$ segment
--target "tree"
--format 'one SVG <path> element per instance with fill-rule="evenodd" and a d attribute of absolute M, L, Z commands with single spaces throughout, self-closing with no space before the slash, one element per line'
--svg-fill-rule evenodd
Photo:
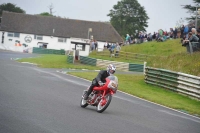
<path fill-rule="evenodd" d="M 185 19 L 190 20 L 189 24 L 194 24 L 195 22 L 195 25 L 196 29 L 199 25 L 200 27 L 200 21 L 198 21 L 198 18 L 197 20 L 199 14 L 200 8 L 200 0 L 193 0 L 194 5 L 189 4 L 191 5 L 183 5 L 183 8 L 188 10 L 188 14 L 189 13 L 192 15 L 189 17 Z"/>
<path fill-rule="evenodd" d="M 120 0 L 122 1 L 118 1 L 117 5 L 115 5 L 114 4 L 113 9 L 111 9 L 109 14 L 106 16 L 110 16 L 110 21 L 113 26 L 118 32 L 120 35 L 124 37 L 127 33 L 130 34 L 135 35 L 136 33 L 136 31 L 146 31 L 145 28 L 148 27 L 147 22 L 147 21 L 149 18 L 146 13 L 145 9 L 139 4 L 137 0 Z"/>
<path fill-rule="evenodd" d="M 188 5 L 183 5 L 183 8 L 188 10 L 188 13 L 192 14 L 192 16 L 186 19 L 191 20 L 195 20 L 197 12 L 196 13 L 196 9 L 197 11 L 200 6 L 199 3 L 200 5 L 200 0 L 193 0 L 193 1 L 195 5 L 190 5 L 192 4 Z"/>
<path fill-rule="evenodd" d="M 0 16 L 2 16 L 2 12 L 5 11 L 15 12 L 20 13 L 25 13 L 25 11 L 19 7 L 18 8 L 15 4 L 9 3 L 4 4 L 6 3 L 0 5 Z"/>
<path fill-rule="evenodd" d="M 40 13 L 39 15 L 44 16 L 53 16 L 53 15 L 47 12 L 42 12 L 44 13 Z"/>

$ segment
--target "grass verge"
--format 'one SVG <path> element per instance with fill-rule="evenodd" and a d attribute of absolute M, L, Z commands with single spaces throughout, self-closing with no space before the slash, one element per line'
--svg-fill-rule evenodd
<path fill-rule="evenodd" d="M 67 56 L 65 55 L 54 55 L 46 54 L 44 55 L 39 56 L 41 57 L 31 58 L 25 58 L 17 60 L 17 61 L 21 62 L 25 62 L 36 63 L 39 67 L 48 68 L 63 68 L 80 69 L 87 69 L 94 70 L 98 69 L 96 70 L 100 70 L 103 69 L 95 66 L 90 66 L 82 64 L 77 62 L 73 64 L 67 63 Z"/>
<path fill-rule="evenodd" d="M 148 84 L 147 85 L 144 81 L 144 76 L 138 75 L 128 75 L 116 74 L 119 80 L 119 87 L 118 89 L 122 91 L 133 95 L 150 101 L 166 106 L 171 108 L 176 109 L 180 111 L 185 112 L 189 114 L 195 115 L 200 117 L 200 101 L 198 101 L 194 99 L 189 98 L 189 97 L 178 94 L 173 92 L 169 90 L 164 89 Z M 91 80 L 99 73 L 97 72 L 91 72 L 86 74 L 85 72 L 71 72 L 67 74 L 71 74 L 85 79 Z"/>
<path fill-rule="evenodd" d="M 152 57 L 150 57 L 149 56 L 147 60 L 144 60 L 147 62 L 147 66 L 152 67 L 165 69 L 173 71 L 185 73 L 197 76 L 200 76 L 200 52 L 196 52 L 192 54 L 188 54 L 186 51 L 186 47 L 182 47 L 181 42 L 180 44 L 180 39 L 176 39 L 172 40 L 168 40 L 164 42 L 158 42 L 154 41 L 141 44 L 136 44 L 122 47 L 121 51 L 128 52 L 143 54 L 150 55 L 156 55 Z M 143 64 L 143 62 L 141 62 L 134 60 L 125 60 L 127 59 L 109 57 L 109 52 L 105 50 L 105 54 L 108 56 L 102 56 L 95 52 L 97 51 L 90 53 L 90 57 L 95 58 L 109 60 L 124 62 L 134 63 Z"/>

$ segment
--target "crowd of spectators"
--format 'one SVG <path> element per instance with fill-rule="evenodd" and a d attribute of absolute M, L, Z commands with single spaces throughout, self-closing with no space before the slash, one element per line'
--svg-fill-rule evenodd
<path fill-rule="evenodd" d="M 120 49 L 121 51 L 121 47 L 123 43 L 124 42 L 117 43 L 119 42 L 113 43 L 106 42 L 104 45 L 104 50 L 106 50 L 106 49 L 110 51 L 110 55 L 113 56 L 118 57 L 119 55 Z M 90 43 L 90 52 L 94 51 L 94 50 L 98 51 L 98 42 L 95 40 L 91 40 Z"/>
<path fill-rule="evenodd" d="M 184 38 L 186 36 L 187 38 L 188 33 L 191 32 L 192 28 L 195 28 L 194 24 L 192 25 L 187 26 L 182 25 L 181 27 L 170 28 L 169 31 L 165 31 L 161 29 L 160 29 L 156 32 L 152 33 L 148 33 L 148 34 L 145 32 L 141 31 L 137 34 L 135 36 L 127 34 L 125 38 L 125 45 L 130 44 L 138 44 L 146 42 L 153 41 L 153 40 L 162 42 L 167 40 L 168 39 Z"/>
<path fill-rule="evenodd" d="M 146 32 L 141 31 L 136 35 L 135 36 L 127 34 L 125 38 L 125 41 L 123 42 L 117 43 L 119 42 L 114 43 L 110 43 L 106 42 L 104 45 L 104 49 L 108 49 L 110 51 L 110 55 L 115 57 L 119 56 L 119 53 L 121 49 L 121 46 L 133 44 L 138 44 L 151 41 L 163 42 L 167 40 L 168 39 L 174 39 L 181 38 L 182 47 L 183 46 L 187 46 L 189 42 L 199 42 L 200 44 L 200 27 L 197 29 L 196 30 L 194 24 L 191 25 L 183 25 L 180 27 L 170 28 L 169 31 L 165 31 L 161 29 L 160 29 L 152 34 L 151 33 L 147 34 Z M 91 47 L 91 51 L 96 50 L 97 50 L 98 46 L 98 42 L 96 40 L 92 40 L 90 43 Z"/>
<path fill-rule="evenodd" d="M 168 39 L 172 39 L 181 38 L 182 47 L 183 46 L 188 46 L 189 42 L 199 42 L 199 43 L 195 43 L 199 45 L 194 47 L 198 48 L 195 50 L 200 50 L 200 26 L 198 29 L 195 29 L 195 25 L 194 24 L 191 24 L 187 25 L 183 25 L 180 27 L 170 28 L 169 31 L 165 31 L 161 29 L 160 29 L 156 32 L 152 33 L 154 34 L 148 33 L 141 31 L 137 34 L 135 36 L 127 34 L 126 33 L 125 41 L 124 45 L 137 44 L 138 44 L 155 40 L 155 41 L 162 42 L 166 41 Z"/>
<path fill-rule="evenodd" d="M 124 43 L 120 42 L 122 43 L 115 42 L 117 43 L 110 43 L 106 42 L 104 45 L 104 49 L 107 49 L 111 52 L 110 53 L 111 58 L 113 56 L 118 57 L 119 55 L 120 49 L 121 51 L 121 45 Z"/>
<path fill-rule="evenodd" d="M 200 26 L 197 30 L 194 28 L 190 29 L 192 30 L 188 32 L 183 34 L 183 36 L 181 40 L 182 46 L 188 47 L 187 48 L 188 52 L 190 52 L 192 51 L 188 49 L 190 49 L 189 47 L 189 43 L 191 43 L 192 50 L 193 52 L 198 51 L 200 51 Z"/>

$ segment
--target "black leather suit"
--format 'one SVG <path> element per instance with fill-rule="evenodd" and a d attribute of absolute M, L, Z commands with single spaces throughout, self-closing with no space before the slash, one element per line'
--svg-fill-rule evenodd
<path fill-rule="evenodd" d="M 88 97 L 90 95 L 93 90 L 93 89 L 95 86 L 99 86 L 98 82 L 101 81 L 104 83 L 107 81 L 105 79 L 109 76 L 110 76 L 108 72 L 105 70 L 101 70 L 97 76 L 98 77 L 94 78 L 90 87 L 88 90 L 87 94 L 85 95 Z"/>

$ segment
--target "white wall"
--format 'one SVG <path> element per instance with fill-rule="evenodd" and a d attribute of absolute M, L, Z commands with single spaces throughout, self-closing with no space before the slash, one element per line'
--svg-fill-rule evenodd
<path fill-rule="evenodd" d="M 103 51 L 104 47 L 104 46 L 106 42 L 103 42 L 97 41 L 98 43 L 98 51 Z"/>
<path fill-rule="evenodd" d="M 15 46 L 16 40 L 19 41 L 20 41 L 21 44 L 25 44 L 28 45 L 28 48 L 36 47 L 40 47 L 38 46 L 38 42 L 48 43 L 47 48 L 48 49 L 54 49 L 58 50 L 62 49 L 67 50 L 71 50 L 76 47 L 75 46 L 74 44 L 71 44 L 71 42 L 76 42 L 85 43 L 89 40 L 85 39 L 79 38 L 67 38 L 66 42 L 58 42 L 58 37 L 48 36 L 43 36 L 43 40 L 38 40 L 34 39 L 34 35 L 32 34 L 30 34 L 20 33 L 20 37 L 10 37 L 8 36 L 8 32 L 4 32 L 4 42 L 3 44 L 1 43 L 2 39 L 2 31 L 0 31 L 0 49 L 4 49 L 7 50 L 23 52 L 24 49 L 27 49 L 23 46 Z M 90 45 L 86 45 L 85 50 L 86 51 L 79 51 L 79 54 L 83 56 L 88 56 L 89 54 L 90 49 Z M 105 42 L 102 42 L 97 40 L 98 44 L 98 51 L 103 51 Z M 32 39 L 33 40 L 29 43 L 25 42 L 25 38 L 26 36 L 30 36 Z"/>
<path fill-rule="evenodd" d="M 36 47 L 40 47 L 38 46 L 38 42 L 48 43 L 47 45 L 47 49 L 54 49 L 58 50 L 62 49 L 67 50 L 72 50 L 73 47 L 74 49 L 74 44 L 71 44 L 72 40 L 74 42 L 86 43 L 87 39 L 73 38 L 67 38 L 66 42 L 58 42 L 58 37 L 47 36 L 43 36 L 43 40 L 38 40 L 34 39 L 34 35 L 32 34 L 28 34 L 20 33 L 20 37 L 10 37 L 8 36 L 8 32 L 4 32 L 4 42 L 3 44 L 1 43 L 2 39 L 2 31 L 0 31 L 0 49 L 4 49 L 8 50 L 15 51 L 23 52 L 23 48 L 24 49 L 26 48 L 23 46 L 15 46 L 16 41 L 20 41 L 20 44 L 24 44 L 28 45 L 28 48 Z M 89 50 L 90 46 L 86 45 L 85 50 L 86 51 L 80 51 L 79 54 L 83 56 L 88 56 L 89 54 Z M 33 40 L 29 43 L 25 42 L 25 38 L 26 36 L 30 36 L 32 39 Z"/>
<path fill-rule="evenodd" d="M 90 46 L 91 45 L 86 45 L 85 47 L 85 51 L 79 51 L 79 55 L 84 56 L 89 56 Z M 87 39 L 75 38 L 70 38 L 70 43 L 73 42 L 77 42 L 78 44 L 78 42 L 82 43 L 86 43 L 89 41 Z M 75 48 L 75 44 L 71 44 L 70 47 L 71 45 L 71 49 L 74 48 Z"/>

